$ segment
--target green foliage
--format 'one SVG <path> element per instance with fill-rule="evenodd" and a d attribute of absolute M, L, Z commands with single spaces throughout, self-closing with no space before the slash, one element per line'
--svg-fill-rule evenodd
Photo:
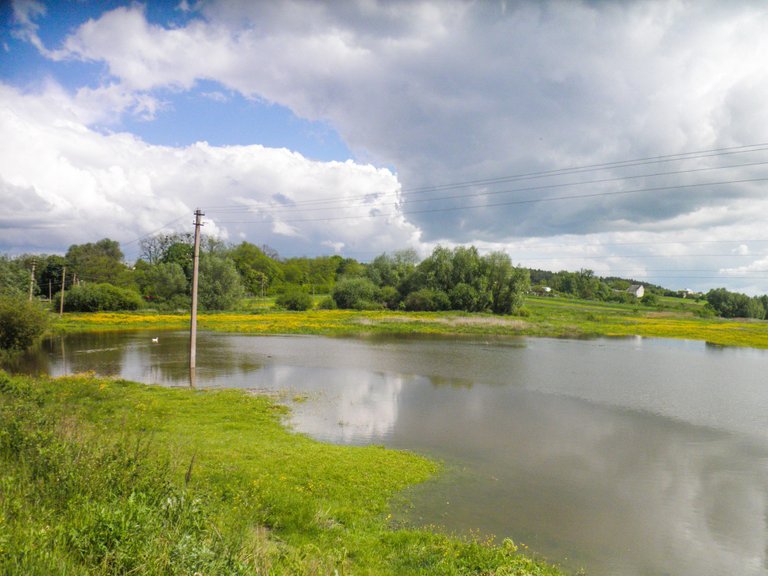
<path fill-rule="evenodd" d="M 319 302 L 317 307 L 321 310 L 336 310 L 338 307 L 333 297 L 329 296 L 324 296 Z"/>
<path fill-rule="evenodd" d="M 408 311 L 438 311 L 450 309 L 451 303 L 449 297 L 443 291 L 424 288 L 407 295 L 404 300 L 404 308 Z"/>
<path fill-rule="evenodd" d="M 646 292 L 640 300 L 643 305 L 650 306 L 654 306 L 658 305 L 659 301 L 658 295 L 652 292 Z"/>
<path fill-rule="evenodd" d="M 234 308 L 242 298 L 244 294 L 239 274 L 233 262 L 217 255 L 201 255 L 200 261 L 199 280 L 199 305 L 202 310 L 225 310 Z"/>
<path fill-rule="evenodd" d="M 417 253 L 412 249 L 410 250 L 398 251 L 391 255 L 385 253 L 378 256 L 367 266 L 366 273 L 369 278 L 375 284 L 380 287 L 387 286 L 397 288 L 413 272 L 418 261 Z"/>
<path fill-rule="evenodd" d="M 144 305 L 140 295 L 132 290 L 111 285 L 106 283 L 100 284 L 84 284 L 75 286 L 65 291 L 64 302 L 64 312 L 93 312 L 106 311 L 137 310 Z M 52 305 L 55 310 L 59 310 L 59 296 L 53 299 Z"/>
<path fill-rule="evenodd" d="M 259 247 L 247 242 L 243 242 L 231 250 L 229 254 L 242 278 L 244 286 L 251 294 L 264 296 L 273 284 L 282 280 L 284 276 L 280 263 L 267 255 Z"/>
<path fill-rule="evenodd" d="M 379 298 L 381 302 L 387 309 L 394 310 L 398 309 L 401 300 L 401 296 L 398 290 L 393 286 L 388 285 L 381 288 L 379 292 Z"/>
<path fill-rule="evenodd" d="M 9 296 L 21 297 L 28 293 L 29 279 L 29 271 L 27 271 L 19 260 L 13 260 L 5 256 L 0 256 L 0 295 Z"/>
<path fill-rule="evenodd" d="M 154 264 L 173 261 L 173 257 L 169 253 L 171 246 L 178 245 L 184 245 L 192 247 L 193 243 L 193 237 L 192 233 L 173 233 L 169 234 L 156 234 L 152 236 L 142 238 L 139 243 L 140 251 L 140 258 L 144 261 L 150 264 Z M 191 261 L 191 250 L 188 255 Z"/>
<path fill-rule="evenodd" d="M 67 263 L 65 257 L 54 255 L 40 257 L 41 261 L 38 267 L 39 273 L 37 280 L 40 292 L 47 296 L 50 290 L 51 295 L 60 290 L 63 274 L 63 270 Z"/>
<path fill-rule="evenodd" d="M 508 255 L 502 252 L 492 252 L 483 259 L 491 295 L 491 308 L 494 313 L 501 314 L 510 314 L 522 306 L 524 296 L 530 286 L 530 278 L 527 270 L 512 266 L 511 260 Z"/>
<path fill-rule="evenodd" d="M 277 297 L 275 301 L 276 305 L 287 310 L 300 311 L 309 310 L 313 305 L 313 299 L 311 295 L 301 288 L 296 286 L 291 286 L 284 292 Z"/>
<path fill-rule="evenodd" d="M 123 261 L 124 256 L 117 241 L 106 238 L 96 242 L 70 246 L 66 254 L 66 259 L 70 268 L 69 272 L 76 274 L 79 279 L 95 283 L 108 283 L 121 286 L 127 286 L 130 282 L 130 274 Z"/>
<path fill-rule="evenodd" d="M 454 254 L 450 249 L 440 246 L 436 246 L 431 255 L 420 263 L 418 267 L 420 275 L 423 279 L 423 287 L 446 292 L 452 288 L 452 281 L 454 270 L 453 258 Z"/>
<path fill-rule="evenodd" d="M 451 309 L 468 311 L 473 312 L 482 311 L 482 307 L 480 296 L 475 288 L 468 284 L 461 282 L 453 287 L 449 294 Z"/>
<path fill-rule="evenodd" d="M 163 262 L 151 265 L 141 261 L 137 265 L 135 271 L 135 280 L 144 298 L 154 306 L 170 304 L 180 296 L 187 299 L 189 291 L 188 281 L 182 266 L 174 262 L 167 263 Z"/>
<path fill-rule="evenodd" d="M 724 288 L 717 288 L 709 291 L 706 296 L 707 301 L 719 316 L 726 318 L 751 318 L 764 319 L 766 315 L 766 311 L 762 299 L 758 298 L 752 298 L 744 294 L 730 292 Z"/>
<path fill-rule="evenodd" d="M 30 347 L 36 340 L 42 336 L 48 325 L 48 315 L 38 304 L 19 297 L 0 296 L 0 350 L 9 351 L 19 351 Z"/>
<path fill-rule="evenodd" d="M 344 309 L 364 309 L 367 304 L 377 301 L 379 295 L 377 287 L 367 278 L 359 277 L 341 279 L 333 288 L 331 295 L 339 308 Z"/>

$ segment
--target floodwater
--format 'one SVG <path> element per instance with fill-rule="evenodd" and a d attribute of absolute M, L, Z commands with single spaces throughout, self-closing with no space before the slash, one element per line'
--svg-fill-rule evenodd
<path fill-rule="evenodd" d="M 447 465 L 442 476 L 412 490 L 409 520 L 465 534 L 472 529 L 527 544 L 531 550 L 574 571 L 581 568 L 596 576 L 697 575 L 768 576 L 768 351 L 717 347 L 698 342 L 634 338 L 622 339 L 566 340 L 522 338 L 493 340 L 399 337 L 344 338 L 255 336 L 199 333 L 196 386 L 285 390 L 309 398 L 292 406 L 293 427 L 325 441 L 348 444 L 377 444 L 410 449 L 442 459 Z M 87 371 L 161 385 L 189 385 L 187 362 L 188 335 L 184 332 L 76 334 L 49 340 L 15 367 L 23 372 L 59 374 Z"/>

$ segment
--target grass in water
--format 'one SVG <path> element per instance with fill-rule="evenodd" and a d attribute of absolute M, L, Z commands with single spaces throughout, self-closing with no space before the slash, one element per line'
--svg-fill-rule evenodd
<path fill-rule="evenodd" d="M 285 409 L 267 398 L 236 391 L 200 391 L 155 387 L 85 375 L 57 379 L 12 377 L 0 371 L 0 573 L 9 575 L 218 574 L 410 574 L 559 575 L 558 569 L 520 554 L 510 539 L 498 544 L 478 538 L 458 539 L 425 530 L 394 527 L 389 515 L 390 502 L 402 489 L 436 474 L 439 465 L 415 454 L 376 447 L 345 447 L 323 444 L 287 430 L 281 422 Z"/>

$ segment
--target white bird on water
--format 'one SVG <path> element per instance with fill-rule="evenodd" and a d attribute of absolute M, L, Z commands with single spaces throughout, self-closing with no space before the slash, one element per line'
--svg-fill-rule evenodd
<path fill-rule="evenodd" d="M 153 343 L 158 343 L 159 339 L 158 337 L 153 337 L 152 340 Z"/>

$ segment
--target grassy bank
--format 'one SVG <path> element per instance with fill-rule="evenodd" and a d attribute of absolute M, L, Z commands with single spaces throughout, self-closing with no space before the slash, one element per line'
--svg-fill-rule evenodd
<path fill-rule="evenodd" d="M 260 308 L 244 312 L 199 315 L 199 328 L 220 331 L 265 334 L 309 334 L 338 335 L 370 333 L 485 335 L 520 335 L 558 337 L 612 336 L 638 336 L 695 339 L 718 345 L 768 348 L 768 321 L 730 320 L 701 317 L 702 304 L 680 299 L 662 299 L 659 305 L 654 307 L 543 297 L 529 297 L 526 301 L 524 314 L 519 316 L 500 316 L 451 312 L 435 313 L 415 313 L 380 311 L 315 310 L 304 312 L 285 312 L 269 308 Z M 54 325 L 59 331 L 144 328 L 187 328 L 188 314 L 162 314 L 143 312 L 137 313 L 67 314 Z"/>
<path fill-rule="evenodd" d="M 560 571 L 519 554 L 510 540 L 495 545 L 487 541 L 454 539 L 428 531 L 393 526 L 388 506 L 402 489 L 436 474 L 438 465 L 417 455 L 375 447 L 343 447 L 323 444 L 286 430 L 280 421 L 284 409 L 267 398 L 236 391 L 200 391 L 154 387 L 84 375 L 57 379 L 10 377 L 0 371 L 0 573 L 12 575 L 85 574 L 436 574 L 558 575 Z"/>

